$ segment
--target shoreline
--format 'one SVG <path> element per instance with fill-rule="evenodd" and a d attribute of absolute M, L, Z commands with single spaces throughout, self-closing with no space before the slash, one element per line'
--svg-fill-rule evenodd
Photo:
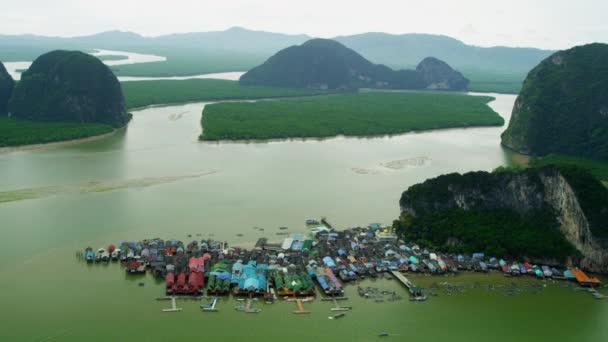
<path fill-rule="evenodd" d="M 233 98 L 213 99 L 214 98 L 196 100 L 188 101 L 172 102 L 156 104 L 152 104 L 148 105 L 130 108 L 127 109 L 128 112 L 146 110 L 144 109 L 157 108 L 184 105 L 200 103 L 203 104 L 211 104 L 227 102 L 253 102 L 267 100 L 290 99 L 295 99 L 315 97 L 330 96 L 341 94 L 342 93 L 329 93 L 325 94 L 314 94 L 310 95 L 288 96 L 263 97 L 255 98 L 241 98 L 237 97 Z"/>
<path fill-rule="evenodd" d="M 89 137 L 60 141 L 46 143 L 32 144 L 13 146 L 0 147 L 0 154 L 33 150 L 37 150 L 41 149 L 57 147 L 62 146 L 67 146 L 99 140 L 112 136 L 118 132 L 118 131 L 127 128 L 125 127 L 117 128 L 110 132 L 99 135 L 89 136 Z"/>
<path fill-rule="evenodd" d="M 209 140 L 205 139 L 201 139 L 202 133 L 199 136 L 199 141 L 205 143 L 213 143 L 217 144 L 226 143 L 248 143 L 246 144 L 281 142 L 291 141 L 302 142 L 306 142 L 311 141 L 320 142 L 328 140 L 348 138 L 353 139 L 374 139 L 391 138 L 404 135 L 425 133 L 437 131 L 460 130 L 486 128 L 494 128 L 503 127 L 504 123 L 501 125 L 482 125 L 460 126 L 452 126 L 441 128 L 436 128 L 412 130 L 396 133 L 381 133 L 370 135 L 348 135 L 342 134 L 330 136 L 325 136 L 317 137 L 313 136 L 307 137 L 295 137 L 248 139 L 213 139 Z"/>

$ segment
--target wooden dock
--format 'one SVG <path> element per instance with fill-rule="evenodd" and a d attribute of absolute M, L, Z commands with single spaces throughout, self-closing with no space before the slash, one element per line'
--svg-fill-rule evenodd
<path fill-rule="evenodd" d="M 338 298 L 334 297 L 332 297 L 334 305 L 334 307 L 329 310 L 334 311 L 349 311 L 353 308 L 350 306 L 340 306 L 337 301 Z"/>
<path fill-rule="evenodd" d="M 176 299 L 175 297 L 171 297 L 171 308 L 168 308 L 162 309 L 162 312 L 177 312 L 182 311 L 182 308 L 177 308 L 176 303 Z"/>
<path fill-rule="evenodd" d="M 407 287 L 410 293 L 414 296 L 418 296 L 422 295 L 422 290 L 419 288 L 405 276 L 401 273 L 397 271 L 391 270 L 391 274 L 405 286 Z"/>
<path fill-rule="evenodd" d="M 297 310 L 292 313 L 296 314 L 310 314 L 310 311 L 304 310 L 303 303 L 302 299 L 296 299 L 295 301 L 297 306 Z"/>
<path fill-rule="evenodd" d="M 213 297 L 211 300 L 210 304 L 206 305 L 201 305 L 201 309 L 204 311 L 209 312 L 217 312 L 218 310 L 216 307 L 216 306 L 218 299 L 217 297 Z"/>

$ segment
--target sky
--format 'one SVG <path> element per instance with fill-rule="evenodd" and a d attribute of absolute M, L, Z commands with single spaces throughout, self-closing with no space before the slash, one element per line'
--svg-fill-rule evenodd
<path fill-rule="evenodd" d="M 517 46 L 560 49 L 591 42 L 608 42 L 608 0 L 513 0 L 505 1 L 483 0 L 417 0 L 349 0 L 297 0 L 106 0 L 100 1 L 78 0 L 2 0 L 0 15 L 0 34 L 32 34 L 62 36 L 78 36 L 113 30 L 133 31 L 146 36 L 155 36 L 169 33 L 215 31 L 237 26 L 258 30 L 296 34 L 305 34 L 323 38 L 367 32 L 408 33 L 427 33 L 448 35 L 470 44 L 481 46 Z"/>

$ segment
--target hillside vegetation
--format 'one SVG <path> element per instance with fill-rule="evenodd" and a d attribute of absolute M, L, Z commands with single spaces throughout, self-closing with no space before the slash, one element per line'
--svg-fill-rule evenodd
<path fill-rule="evenodd" d="M 101 124 L 87 124 L 59 122 L 40 122 L 24 120 L 17 120 L 4 117 L 0 117 L 0 147 L 5 147 L 47 143 L 79 139 L 109 133 L 114 130 L 113 126 Z"/>
<path fill-rule="evenodd" d="M 237 81 L 210 79 L 191 79 L 187 80 L 167 80 L 135 81 L 121 82 L 127 108 L 132 109 L 152 105 L 182 103 L 186 102 L 240 99 L 250 99 L 284 97 L 293 97 L 328 94 L 328 91 L 316 89 L 296 89 L 269 87 L 252 87 L 240 86 Z"/>
<path fill-rule="evenodd" d="M 553 153 L 608 161 L 608 44 L 595 43 L 558 52 L 546 59 L 530 72 L 516 101 L 508 128 L 502 135 L 502 144 L 520 153 L 537 156 L 541 156 Z"/>
<path fill-rule="evenodd" d="M 241 77 L 239 82 L 243 85 L 257 85 L 302 88 L 343 89 L 372 88 L 454 90 L 461 91 L 467 90 L 469 81 L 444 62 L 432 57 L 424 58 L 418 65 L 415 70 L 393 70 L 386 66 L 372 63 L 353 50 L 346 47 L 338 42 L 327 39 L 312 39 L 301 45 L 289 47 L 278 52 L 262 64 L 250 70 Z"/>
<path fill-rule="evenodd" d="M 394 224 L 401 235 L 422 245 L 453 252 L 468 252 L 481 251 L 497 257 L 515 257 L 551 258 L 564 261 L 567 256 L 582 255 L 586 260 L 585 265 L 594 270 L 603 270 L 608 267 L 605 250 L 608 245 L 608 189 L 604 188 L 597 179 L 586 170 L 571 166 L 549 166 L 522 170 L 501 169 L 493 173 L 481 172 L 443 175 L 412 186 L 403 192 L 399 203 L 403 214 Z"/>
<path fill-rule="evenodd" d="M 375 135 L 403 133 L 413 131 L 453 127 L 492 126 L 502 125 L 505 121 L 486 105 L 492 98 L 443 93 L 396 92 L 370 92 L 355 94 L 347 94 L 299 99 L 263 101 L 255 102 L 239 102 L 212 104 L 205 107 L 202 119 L 203 133 L 200 138 L 204 140 L 222 140 L 290 138 L 315 137 L 329 137 L 339 135 Z"/>
<path fill-rule="evenodd" d="M 608 183 L 608 161 L 602 161 L 594 160 L 572 156 L 549 154 L 550 155 L 539 157 L 533 157 L 530 161 L 530 166 L 535 167 L 541 167 L 550 165 L 565 166 L 576 166 L 586 170 L 598 179 Z"/>
<path fill-rule="evenodd" d="M 57 50 L 38 57 L 32 64 L 27 71 L 23 73 L 13 92 L 8 108 L 11 117 L 24 120 L 107 124 L 116 127 L 124 126 L 130 120 L 130 115 L 126 112 L 124 99 L 120 84 L 109 68 L 98 59 L 82 52 Z"/>

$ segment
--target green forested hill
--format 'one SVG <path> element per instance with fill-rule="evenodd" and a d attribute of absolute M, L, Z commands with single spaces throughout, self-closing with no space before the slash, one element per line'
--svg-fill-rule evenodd
<path fill-rule="evenodd" d="M 374 64 L 363 57 L 355 51 L 346 47 L 340 43 L 329 39 L 313 39 L 301 45 L 289 47 L 278 52 L 261 65 L 250 70 L 241 77 L 240 83 L 244 85 L 258 85 L 301 88 L 351 89 L 364 87 L 371 88 L 455 90 L 459 91 L 467 90 L 469 81 L 444 62 L 433 57 L 427 57 L 420 62 L 415 70 L 401 70 L 395 71 L 384 65 Z"/>
<path fill-rule="evenodd" d="M 508 128 L 502 135 L 502 144 L 521 153 L 539 156 L 554 153 L 604 160 L 608 160 L 608 45 L 596 43 L 577 47 L 555 53 L 543 61 L 530 72 L 517 99 Z"/>
<path fill-rule="evenodd" d="M 38 57 L 27 71 L 23 73 L 22 78 L 13 91 L 8 110 L 11 118 L 24 120 L 107 124 L 116 127 L 124 126 L 131 116 L 126 111 L 121 86 L 116 77 L 108 67 L 95 57 L 78 51 L 69 51 L 57 50 Z"/>

